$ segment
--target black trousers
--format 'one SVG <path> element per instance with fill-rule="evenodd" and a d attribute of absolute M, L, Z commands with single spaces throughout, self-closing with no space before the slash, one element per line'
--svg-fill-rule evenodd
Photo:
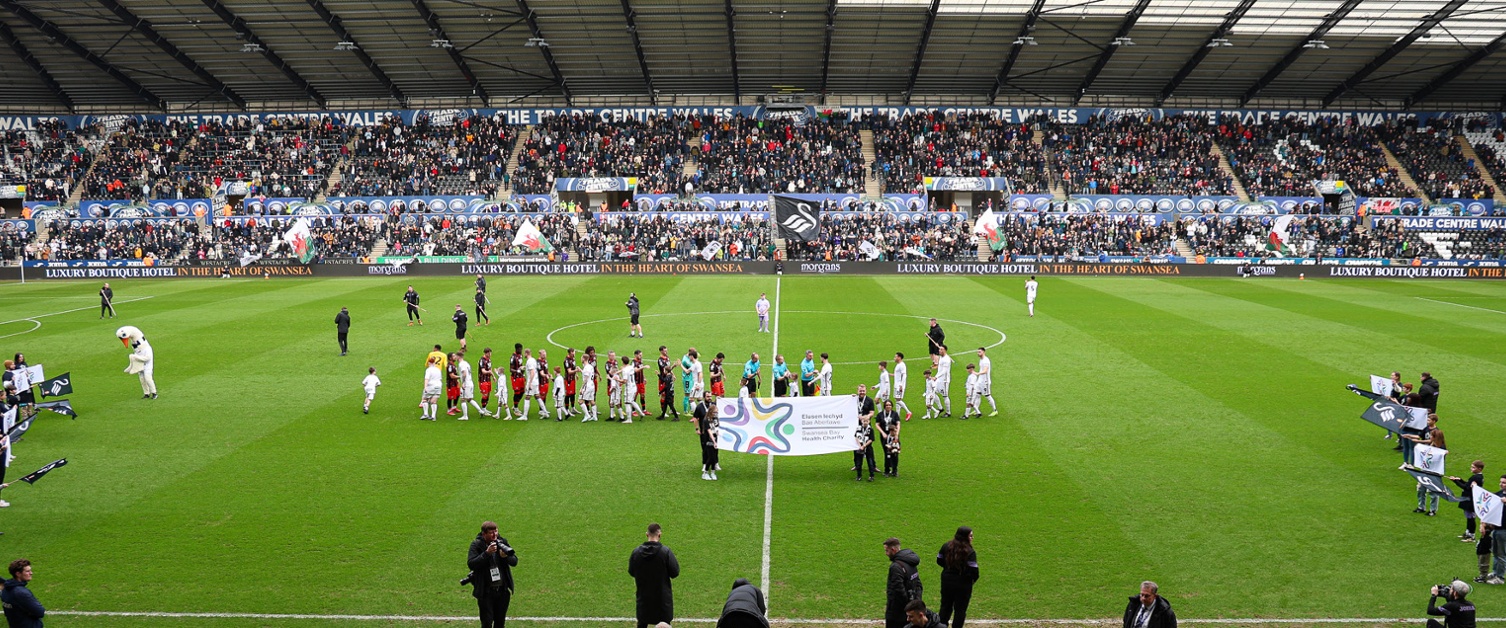
<path fill-rule="evenodd" d="M 113 318 L 115 314 L 111 305 L 107 303 L 101 303 L 101 307 L 100 316 L 103 317 L 107 315 Z"/>
<path fill-rule="evenodd" d="M 868 466 L 868 474 L 871 479 L 874 475 L 875 471 L 875 458 L 872 443 L 867 446 L 854 451 L 854 463 L 858 478 L 862 478 L 863 462 L 865 458 Z M 903 608 L 900 613 L 903 618 Z"/>
<path fill-rule="evenodd" d="M 337 335 L 339 345 L 342 353 L 347 353 L 347 332 L 338 332 Z"/>
<path fill-rule="evenodd" d="M 892 600 L 886 604 L 885 617 L 885 628 L 906 628 L 909 623 L 904 611 L 904 604 L 896 605 Z"/>
<path fill-rule="evenodd" d="M 965 582 L 965 576 L 957 575 L 949 575 L 944 571 L 941 576 L 941 592 L 939 614 L 942 624 L 947 624 L 952 628 L 963 628 L 972 593 L 972 582 Z M 955 622 L 947 623 L 955 615 Z"/>
<path fill-rule="evenodd" d="M 510 602 L 511 593 L 504 589 L 494 592 L 489 592 L 487 597 L 478 598 L 478 603 L 482 628 L 503 628 L 505 624 L 505 618 Z"/>
<path fill-rule="evenodd" d="M 482 321 L 489 322 L 489 317 L 486 313 L 484 308 L 480 304 L 475 307 L 476 315 L 478 321 Z"/>
<path fill-rule="evenodd" d="M 417 306 L 409 305 L 407 307 L 408 320 L 412 321 L 416 319 L 421 321 L 421 317 L 418 310 Z"/>
<path fill-rule="evenodd" d="M 703 438 L 701 441 L 703 470 L 712 471 L 719 462 L 719 451 L 716 447 L 714 442 L 707 441 Z"/>
<path fill-rule="evenodd" d="M 800 386 L 802 396 L 810 397 L 811 396 L 815 396 L 815 380 L 809 381 L 801 381 Z"/>
<path fill-rule="evenodd" d="M 886 449 L 884 453 L 884 474 L 897 474 L 899 454 L 896 452 L 892 452 Z"/>

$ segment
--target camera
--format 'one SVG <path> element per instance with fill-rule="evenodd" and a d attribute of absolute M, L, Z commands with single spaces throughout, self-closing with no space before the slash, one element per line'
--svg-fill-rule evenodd
<path fill-rule="evenodd" d="M 496 547 L 499 552 L 505 554 L 513 551 L 513 548 L 507 545 L 499 539 L 493 542 L 494 546 Z"/>
<path fill-rule="evenodd" d="M 460 580 L 459 585 L 463 587 L 468 585 L 472 583 L 474 576 L 474 572 L 469 572 L 466 576 Z"/>

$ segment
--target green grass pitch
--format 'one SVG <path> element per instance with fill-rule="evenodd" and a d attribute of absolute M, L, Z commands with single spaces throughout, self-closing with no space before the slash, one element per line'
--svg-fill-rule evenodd
<path fill-rule="evenodd" d="M 1342 388 L 1373 373 L 1431 371 L 1442 381 L 1441 424 L 1452 447 L 1448 471 L 1463 475 L 1470 459 L 1485 458 L 1490 479 L 1505 471 L 1506 283 L 1105 278 L 1042 278 L 1036 318 L 1025 316 L 1023 278 L 784 277 L 779 287 L 778 350 L 795 363 L 806 348 L 832 353 L 839 391 L 876 381 L 876 362 L 900 350 L 911 356 L 909 404 L 919 409 L 926 316 L 944 317 L 952 348 L 1008 341 L 991 351 L 1000 417 L 906 423 L 901 478 L 854 483 L 847 455 L 775 459 L 770 546 L 771 616 L 798 619 L 882 617 L 885 560 L 880 543 L 892 534 L 920 554 L 929 603 L 940 591 L 934 553 L 959 524 L 974 526 L 982 571 L 971 618 L 1104 618 L 1117 616 L 1142 579 L 1156 579 L 1183 618 L 1417 617 L 1430 584 L 1474 572 L 1471 548 L 1458 542 L 1462 513 L 1447 504 L 1435 519 L 1413 514 L 1414 489 L 1380 430 L 1357 418 L 1365 403 Z M 94 283 L 50 282 L 0 285 L 0 354 L 22 351 L 53 374 L 73 372 L 78 420 L 45 413 L 16 452 L 11 479 L 62 456 L 71 462 L 34 486 L 12 486 L 0 518 L 0 555 L 36 562 L 36 595 L 52 610 L 467 616 L 475 612 L 469 589 L 456 586 L 479 521 L 494 518 L 519 552 L 514 616 L 627 617 L 634 607 L 626 560 L 650 520 L 660 522 L 684 569 L 674 588 L 679 617 L 716 617 L 732 579 L 761 577 L 766 459 L 725 453 L 720 482 L 703 482 L 690 425 L 644 420 L 635 424 L 417 420 L 423 355 L 436 342 L 455 347 L 449 312 L 473 294 L 472 277 L 391 279 L 114 281 L 121 318 L 98 321 Z M 738 364 L 755 350 L 770 364 L 774 335 L 757 333 L 752 306 L 760 291 L 775 297 L 775 277 L 566 277 L 492 278 L 493 325 L 472 327 L 471 361 L 485 345 L 503 357 L 515 341 L 563 357 L 553 344 L 653 353 L 663 343 L 677 359 L 689 344 Z M 62 617 L 56 626 L 350 626 L 333 620 Z M 114 328 L 138 325 L 155 346 L 160 400 L 143 401 Z M 426 327 L 406 327 L 400 299 L 407 283 L 416 284 L 430 312 Z M 631 290 L 642 298 L 647 339 L 628 339 L 623 301 Z M 331 319 L 342 305 L 352 311 L 351 356 L 339 358 Z M 370 365 L 384 381 L 370 415 L 361 414 L 361 380 Z M 1506 615 L 1506 594 L 1484 587 L 1474 595 L 1484 617 Z M 960 407 L 961 367 L 974 356 L 959 351 L 953 402 Z"/>

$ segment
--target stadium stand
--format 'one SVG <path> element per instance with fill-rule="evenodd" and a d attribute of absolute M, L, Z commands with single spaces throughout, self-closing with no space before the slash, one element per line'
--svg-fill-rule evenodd
<path fill-rule="evenodd" d="M 821 214 L 822 232 L 820 240 L 807 243 L 786 242 L 786 247 L 791 259 L 804 260 L 839 261 L 876 259 L 886 261 L 907 259 L 976 260 L 977 244 L 965 221 L 954 221 L 943 225 L 920 221 L 912 221 L 893 213 L 875 212 L 860 214 Z M 874 248 L 865 247 L 864 243 L 871 244 Z"/>
<path fill-rule="evenodd" d="M 1481 178 L 1473 160 L 1464 158 L 1463 148 L 1457 141 L 1452 130 L 1445 128 L 1418 128 L 1414 125 L 1389 125 L 1381 129 L 1388 146 L 1401 163 L 1407 167 L 1413 179 L 1425 194 L 1434 201 L 1443 198 L 1467 198 L 1476 199 L 1493 197 L 1494 189 Z"/>
<path fill-rule="evenodd" d="M 553 191 L 555 179 L 565 177 L 638 177 L 639 192 L 674 193 L 683 190 L 683 166 L 686 155 L 685 134 L 691 118 L 681 115 L 653 117 L 646 121 L 628 120 L 608 123 L 598 117 L 581 115 L 556 115 L 534 126 L 519 156 L 513 184 L 515 191 L 530 194 L 546 194 Z"/>
<path fill-rule="evenodd" d="M 49 235 L 45 248 L 33 256 L 53 260 L 76 260 L 111 259 L 144 260 L 151 258 L 158 261 L 178 259 L 200 232 L 197 221 L 185 218 L 172 221 L 144 222 L 123 221 L 109 226 L 99 222 L 74 226 L 59 221 L 48 225 Z"/>
<path fill-rule="evenodd" d="M 3 160 L 0 164 L 0 182 L 25 185 L 27 200 L 53 201 L 66 199 L 95 158 L 88 144 L 98 138 L 98 126 L 77 130 L 70 129 L 64 122 L 50 121 L 37 124 L 35 130 L 11 130 L 0 133 L 0 149 Z"/>
<path fill-rule="evenodd" d="M 1492 130 L 1477 130 L 1465 132 L 1466 137 L 1475 151 L 1481 163 L 1498 185 L 1506 179 L 1506 132 L 1501 129 Z M 1498 200 L 1506 200 L 1498 197 Z"/>
<path fill-rule="evenodd" d="M 380 124 L 364 126 L 353 131 L 351 157 L 342 178 L 328 193 L 332 196 L 481 195 L 491 197 L 508 183 L 508 160 L 518 129 L 494 117 L 470 116 L 446 125 L 431 124 L 428 117 L 420 117 L 411 127 L 393 115 Z"/>
<path fill-rule="evenodd" d="M 1407 244 L 1407 236 L 1398 223 L 1388 222 L 1370 230 L 1350 217 L 1326 216 L 1308 216 L 1295 219 L 1289 224 L 1289 236 L 1299 254 L 1327 257 L 1357 257 L 1390 258 L 1413 257 L 1408 252 L 1416 246 Z M 1212 257 L 1267 257 L 1273 254 L 1266 249 L 1273 216 L 1224 216 L 1205 219 L 1186 218 L 1179 229 L 1196 254 Z"/>
<path fill-rule="evenodd" d="M 469 223 L 455 223 L 450 216 L 431 217 L 419 224 L 404 223 L 390 227 L 387 236 L 389 243 L 388 256 L 467 256 L 473 258 L 492 255 L 522 255 L 523 249 L 512 246 L 517 229 L 525 218 L 520 216 L 481 217 Z M 556 250 L 574 248 L 577 235 L 574 216 L 565 214 L 528 216 Z"/>
<path fill-rule="evenodd" d="M 118 131 L 109 134 L 96 158 L 96 162 L 84 183 L 84 197 L 93 200 L 120 200 L 143 201 L 152 198 L 196 198 L 205 196 L 205 185 L 190 174 L 178 172 L 174 169 L 194 135 L 194 128 L 183 122 L 140 121 L 133 119 L 124 123 Z"/>
<path fill-rule="evenodd" d="M 923 176 L 992 177 L 1008 177 L 1016 193 L 1042 193 L 1050 191 L 1050 178 L 1043 152 L 1033 141 L 1034 126 L 1041 123 L 1012 124 L 986 114 L 956 114 L 917 113 L 893 118 L 885 114 L 872 117 L 867 122 L 874 131 L 875 164 L 873 169 L 885 192 L 902 193 L 923 190 Z"/>
<path fill-rule="evenodd" d="M 1054 127 L 1050 146 L 1065 189 L 1072 194 L 1135 194 L 1228 195 L 1233 193 L 1232 181 L 1223 173 L 1213 149 L 1214 137 L 1206 119 L 1198 116 L 1174 116 L 1159 120 L 1127 116 L 1115 119 L 1093 116 L 1084 125 Z"/>
<path fill-rule="evenodd" d="M 756 193 L 768 191 L 794 193 L 862 193 L 866 175 L 859 126 L 850 122 L 845 114 L 833 114 L 798 123 L 787 120 L 761 120 L 744 116 L 697 118 L 690 127 L 699 134 L 698 174 L 693 182 L 698 190 L 714 193 Z"/>
<path fill-rule="evenodd" d="M 1173 241 L 1176 237 L 1175 225 L 1170 223 L 1150 224 L 1136 217 L 1063 214 L 1038 214 L 1026 216 L 1010 215 L 1000 221 L 1000 229 L 1006 239 L 1006 248 L 1013 255 L 1081 256 L 1111 255 L 1174 255 Z"/>
<path fill-rule="evenodd" d="M 1387 164 L 1379 137 L 1374 129 L 1345 120 L 1341 121 L 1325 118 L 1312 122 L 1295 119 L 1272 120 L 1256 125 L 1247 125 L 1230 116 L 1220 120 L 1217 133 L 1231 165 L 1248 193 L 1253 196 L 1311 196 L 1314 192 L 1312 182 L 1316 180 L 1346 180 L 1360 197 L 1416 197 L 1416 191 L 1404 184 L 1398 172 Z"/>
<path fill-rule="evenodd" d="M 185 190 L 187 197 L 207 197 L 225 181 L 245 181 L 251 194 L 273 197 L 313 199 L 321 192 L 344 147 L 345 129 L 328 116 L 310 119 L 278 118 L 263 122 L 239 121 L 234 123 L 206 122 L 197 127 L 195 137 L 173 169 L 180 179 L 209 186 L 196 194 Z"/>
<path fill-rule="evenodd" d="M 720 244 L 720 251 L 714 259 L 743 260 L 768 259 L 774 250 L 768 221 L 745 215 L 724 221 L 716 217 L 684 221 L 672 221 L 661 215 L 637 214 L 606 216 L 588 226 L 587 232 L 575 246 L 582 261 L 642 260 L 647 261 L 700 259 L 700 255 L 713 241 Z"/>

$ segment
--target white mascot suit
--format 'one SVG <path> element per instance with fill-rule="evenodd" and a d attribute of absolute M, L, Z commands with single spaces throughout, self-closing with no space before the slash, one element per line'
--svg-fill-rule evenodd
<path fill-rule="evenodd" d="M 133 326 L 123 326 L 117 330 L 116 335 L 126 347 L 131 348 L 132 352 L 129 358 L 129 366 L 124 370 L 128 374 L 135 374 L 139 376 L 143 391 L 143 398 L 157 398 L 157 390 L 153 377 L 154 360 L 153 349 L 140 330 Z"/>

